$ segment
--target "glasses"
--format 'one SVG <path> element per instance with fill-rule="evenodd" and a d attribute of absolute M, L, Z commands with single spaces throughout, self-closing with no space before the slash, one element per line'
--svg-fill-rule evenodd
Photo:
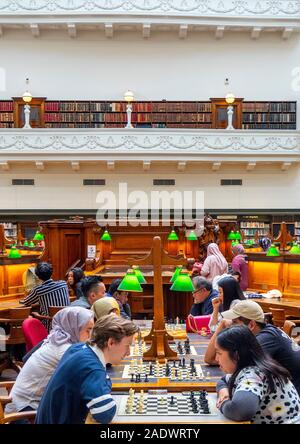
<path fill-rule="evenodd" d="M 193 295 L 203 290 L 202 288 L 201 289 L 197 289 L 191 293 L 193 294 Z"/>

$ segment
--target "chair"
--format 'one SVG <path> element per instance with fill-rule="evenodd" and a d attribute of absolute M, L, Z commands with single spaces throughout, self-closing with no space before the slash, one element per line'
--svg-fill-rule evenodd
<path fill-rule="evenodd" d="M 291 337 L 292 336 L 292 332 L 293 330 L 296 326 L 297 325 L 293 322 L 288 320 L 286 320 L 283 325 L 282 329 L 287 335 Z"/>
<path fill-rule="evenodd" d="M 48 332 L 40 320 L 31 317 L 31 318 L 26 319 L 23 321 L 22 328 L 23 332 L 26 342 L 26 352 L 28 352 L 36 345 L 48 336 Z"/>
<path fill-rule="evenodd" d="M 286 319 L 285 312 L 285 310 L 283 309 L 271 308 L 270 306 L 269 311 L 271 312 L 272 316 L 272 321 L 274 326 L 281 328 L 284 326 L 284 323 Z"/>
<path fill-rule="evenodd" d="M 36 411 L 21 412 L 17 412 L 9 414 L 5 414 L 2 406 L 0 403 L 0 424 L 8 424 L 15 421 L 20 420 L 27 420 L 33 423 L 35 419 L 36 415 Z"/>
<path fill-rule="evenodd" d="M 8 326 L 10 330 L 8 334 L 3 335 L 4 343 L 5 347 L 9 346 L 25 344 L 25 338 L 23 333 L 22 326 L 23 321 L 29 317 L 30 313 L 30 307 L 19 308 L 9 309 L 5 314 L 7 315 L 3 318 L 0 318 L 0 323 Z M 11 351 L 8 351 L 4 356 L 3 362 L 0 363 L 0 375 L 3 370 L 11 368 L 18 372 L 22 366 L 22 363 L 16 362 Z"/>
<path fill-rule="evenodd" d="M 43 315 L 39 313 L 35 312 L 32 312 L 31 315 L 33 317 L 40 321 L 45 320 L 49 321 L 50 322 L 49 331 L 51 328 L 51 323 L 52 319 L 57 312 L 64 308 L 66 308 L 66 306 L 49 306 L 48 309 L 49 315 Z"/>

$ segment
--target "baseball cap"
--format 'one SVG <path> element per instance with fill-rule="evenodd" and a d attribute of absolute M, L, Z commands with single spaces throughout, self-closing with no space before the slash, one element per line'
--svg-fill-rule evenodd
<path fill-rule="evenodd" d="M 266 293 L 266 297 L 281 298 L 282 296 L 282 295 L 281 291 L 277 289 L 272 289 L 274 290 L 271 290 Z"/>
<path fill-rule="evenodd" d="M 256 321 L 261 323 L 265 323 L 264 317 L 264 313 L 262 309 L 259 304 L 253 301 L 247 300 L 238 302 L 233 308 L 223 312 L 221 314 L 224 319 L 228 319 L 232 320 L 239 317 L 243 317 L 247 319 Z"/>

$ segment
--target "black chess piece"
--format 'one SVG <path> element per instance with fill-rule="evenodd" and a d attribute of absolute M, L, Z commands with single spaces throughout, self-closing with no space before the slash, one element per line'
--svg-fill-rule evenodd
<path fill-rule="evenodd" d="M 145 377 L 144 382 L 148 382 L 148 375 L 146 373 Z"/>
<path fill-rule="evenodd" d="M 149 368 L 149 375 L 152 376 L 153 374 L 153 367 L 152 363 L 150 363 Z"/>
<path fill-rule="evenodd" d="M 174 405 L 175 404 L 174 400 L 174 396 L 172 394 L 171 396 L 170 405 Z"/>
<path fill-rule="evenodd" d="M 173 360 L 173 367 L 176 367 L 176 362 L 177 361 Z"/>
<path fill-rule="evenodd" d="M 186 368 L 185 358 L 182 358 L 182 368 Z"/>
<path fill-rule="evenodd" d="M 131 373 L 131 380 L 129 381 L 134 382 L 134 373 Z"/>
<path fill-rule="evenodd" d="M 178 374 L 178 370 L 176 368 L 175 372 L 175 376 L 177 379 Z"/>
<path fill-rule="evenodd" d="M 170 367 L 168 363 L 166 363 L 165 371 L 165 375 L 168 376 L 170 376 Z"/>

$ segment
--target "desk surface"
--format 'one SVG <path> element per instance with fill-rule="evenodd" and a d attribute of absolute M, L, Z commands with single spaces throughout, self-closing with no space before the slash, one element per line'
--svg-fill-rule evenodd
<path fill-rule="evenodd" d="M 24 295 L 19 296 L 21 297 L 9 299 L 5 298 L 0 298 L 0 312 L 3 311 L 7 310 L 11 308 L 20 308 L 24 307 L 24 305 L 19 303 L 20 299 L 24 299 Z"/>
<path fill-rule="evenodd" d="M 300 317 L 300 297 L 299 299 L 286 297 L 286 298 L 277 299 L 273 298 L 251 299 L 256 302 L 267 312 L 269 307 L 281 309 L 285 310 L 287 315 L 295 316 L 296 317 Z"/>

